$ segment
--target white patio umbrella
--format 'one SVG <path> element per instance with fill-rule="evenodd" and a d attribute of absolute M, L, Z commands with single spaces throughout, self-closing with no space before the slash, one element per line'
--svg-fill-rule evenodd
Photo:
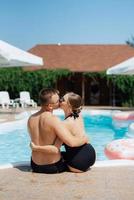
<path fill-rule="evenodd" d="M 22 67 L 29 66 L 39 66 L 43 65 L 43 59 L 40 57 L 34 55 L 25 51 L 15 47 L 5 42 L 0 40 L 0 67 L 15 67 L 20 66 L 20 67 L 24 66 Z"/>
<path fill-rule="evenodd" d="M 122 74 L 127 75 L 134 75 L 134 57 L 131 58 L 125 61 L 120 63 L 121 64 L 118 64 L 108 69 L 106 73 L 110 75 L 110 74 L 113 75 L 111 74 L 120 75 L 118 74 L 122 75 L 120 74 L 124 75 Z"/>
<path fill-rule="evenodd" d="M 108 69 L 106 72 L 108 75 L 134 75 L 134 57 L 133 57 L 129 59 Z M 113 86 L 113 106 L 115 106 L 115 86 Z"/>

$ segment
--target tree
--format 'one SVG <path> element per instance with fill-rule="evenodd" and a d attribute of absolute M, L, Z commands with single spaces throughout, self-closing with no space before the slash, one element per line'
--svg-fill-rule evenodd
<path fill-rule="evenodd" d="M 127 44 L 132 47 L 134 47 L 134 36 L 131 36 L 131 39 L 129 39 L 126 41 L 126 45 Z"/>

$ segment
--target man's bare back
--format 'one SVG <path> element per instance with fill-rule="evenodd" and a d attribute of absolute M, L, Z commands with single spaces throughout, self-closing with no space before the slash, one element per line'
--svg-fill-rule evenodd
<path fill-rule="evenodd" d="M 54 145 L 56 138 L 55 130 L 54 130 L 52 126 L 51 126 L 53 121 L 55 120 L 55 116 L 50 112 L 43 112 L 39 111 L 30 117 L 28 123 L 29 132 L 31 137 L 31 139 L 35 144 L 40 145 Z M 45 164 L 51 164 L 56 162 L 60 160 L 61 156 L 60 151 L 57 152 L 57 154 L 53 153 L 51 148 L 51 152 L 41 152 L 33 151 L 32 154 L 32 159 L 35 163 L 40 165 Z"/>

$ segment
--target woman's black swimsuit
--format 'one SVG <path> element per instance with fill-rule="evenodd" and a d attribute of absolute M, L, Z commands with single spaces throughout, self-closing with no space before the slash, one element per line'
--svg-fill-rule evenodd
<path fill-rule="evenodd" d="M 68 165 L 74 168 L 78 169 L 82 171 L 87 171 L 90 167 L 91 166 L 95 163 L 96 157 L 96 155 L 95 150 L 91 144 L 85 144 L 81 146 L 77 147 L 71 147 L 65 144 L 64 144 L 66 152 L 62 152 L 62 155 L 67 164 Z M 75 116 L 72 114 L 70 115 L 64 119 L 67 119 L 69 117 L 74 117 L 75 120 L 78 116 L 76 118 L 76 113 Z"/>
<path fill-rule="evenodd" d="M 61 159 L 57 162 L 52 164 L 43 165 L 39 165 L 33 162 L 32 157 L 31 160 L 31 167 L 33 171 L 33 172 L 40 173 L 44 173 L 51 174 L 64 172 L 68 170 L 67 166 L 64 160 L 63 162 L 63 159 Z"/>

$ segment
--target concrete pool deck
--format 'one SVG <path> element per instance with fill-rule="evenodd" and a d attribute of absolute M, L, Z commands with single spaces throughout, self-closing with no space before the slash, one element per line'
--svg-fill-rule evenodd
<path fill-rule="evenodd" d="M 112 167 L 94 167 L 90 170 L 84 173 L 78 174 L 66 172 L 59 174 L 51 174 L 53 175 L 45 174 L 41 174 L 31 173 L 29 166 L 20 166 L 14 168 L 0 169 L 0 200 L 27 200 L 25 199 L 32 200 L 67 200 L 65 199 L 72 200 L 134 200 L 134 166 L 124 166 L 126 165 L 118 166 L 119 165 Z"/>

